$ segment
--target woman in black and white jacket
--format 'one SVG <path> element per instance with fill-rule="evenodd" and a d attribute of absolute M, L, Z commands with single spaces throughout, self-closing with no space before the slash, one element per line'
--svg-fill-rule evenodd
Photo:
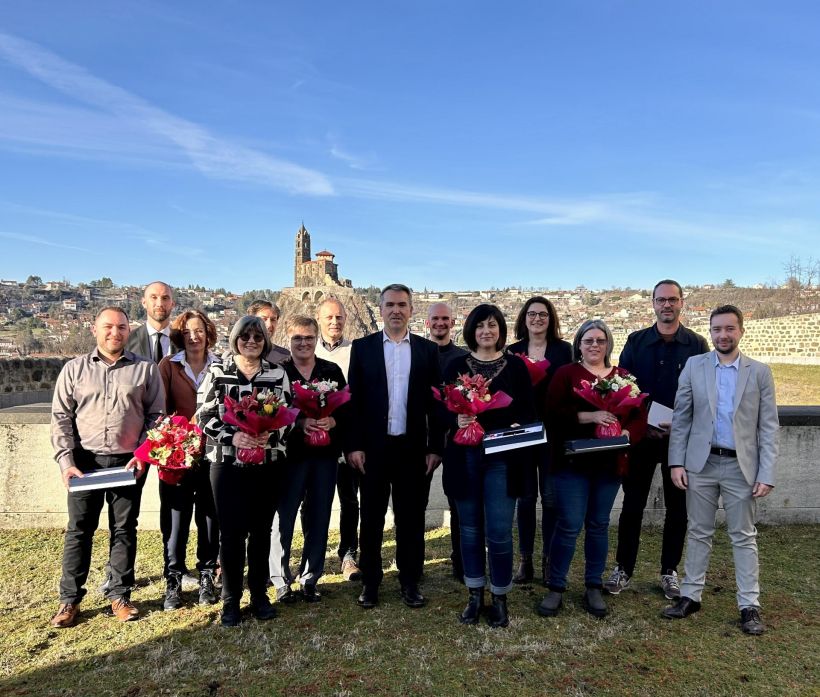
<path fill-rule="evenodd" d="M 284 461 L 286 436 L 292 425 L 254 438 L 223 421 L 226 395 L 237 401 L 254 390 L 270 392 L 289 403 L 291 399 L 289 379 L 282 368 L 263 359 L 270 349 L 270 340 L 261 319 L 254 316 L 244 316 L 234 325 L 229 338 L 230 355 L 221 363 L 212 364 L 199 390 L 200 407 L 197 413 L 199 424 L 207 437 L 206 456 L 211 463 L 211 481 L 221 533 L 220 561 L 223 579 L 222 625 L 237 626 L 241 620 L 239 605 L 243 591 L 243 575 L 247 548 L 248 582 L 251 598 L 250 611 L 259 619 L 266 620 L 276 616 L 267 594 L 270 535 L 276 502 L 274 462 Z M 250 448 L 261 447 L 266 450 L 263 464 L 247 464 L 236 460 L 236 448 Z"/>

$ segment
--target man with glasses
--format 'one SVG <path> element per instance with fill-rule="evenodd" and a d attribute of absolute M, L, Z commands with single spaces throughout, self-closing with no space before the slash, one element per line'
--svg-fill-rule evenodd
<path fill-rule="evenodd" d="M 673 485 L 668 467 L 669 423 L 662 423 L 659 428 L 648 427 L 645 439 L 635 445 L 630 455 L 629 469 L 622 483 L 624 494 L 622 511 L 619 520 L 616 565 L 603 587 L 609 594 L 616 595 L 629 586 L 638 554 L 643 516 L 657 463 L 662 465 L 665 513 L 660 568 L 660 586 L 667 599 L 674 599 L 680 596 L 677 568 L 682 556 L 687 524 L 685 493 Z M 665 278 L 654 286 L 652 297 L 657 322 L 648 328 L 631 333 L 620 355 L 619 365 L 634 375 L 642 391 L 649 393 L 651 400 L 672 409 L 680 373 L 689 358 L 708 352 L 708 346 L 704 338 L 681 324 L 680 315 L 684 306 L 683 292 L 679 282 Z"/>

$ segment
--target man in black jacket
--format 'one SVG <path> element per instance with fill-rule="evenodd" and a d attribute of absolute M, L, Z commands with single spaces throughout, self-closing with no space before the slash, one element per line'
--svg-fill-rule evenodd
<path fill-rule="evenodd" d="M 603 588 L 615 596 L 629 585 L 637 559 L 643 515 L 657 463 L 662 465 L 665 512 L 660 570 L 661 589 L 669 600 L 680 596 L 677 568 L 682 556 L 687 527 L 686 494 L 672 484 L 668 467 L 669 423 L 662 423 L 660 428 L 649 427 L 646 438 L 635 446 L 630 455 L 629 470 L 623 481 L 624 500 L 619 522 L 616 565 Z M 635 376 L 642 391 L 649 393 L 650 399 L 672 409 L 679 376 L 688 358 L 708 351 L 706 339 L 680 324 L 680 315 L 684 305 L 682 288 L 675 280 L 665 279 L 655 285 L 652 296 L 657 322 L 650 327 L 631 333 L 620 355 L 619 364 Z"/>
<path fill-rule="evenodd" d="M 130 333 L 125 348 L 130 351 L 158 364 L 163 357 L 173 355 L 181 349 L 172 342 L 170 335 L 171 313 L 175 305 L 172 287 L 161 281 L 156 281 L 147 285 L 144 290 L 142 304 L 146 312 L 146 323 Z"/>
<path fill-rule="evenodd" d="M 353 341 L 349 370 L 351 426 L 348 430 L 346 452 L 348 463 L 360 472 L 361 525 L 359 565 L 362 573 L 363 588 L 357 604 L 372 609 L 378 602 L 378 589 L 383 577 L 381 549 L 386 510 L 392 492 L 396 539 L 396 555 L 402 599 L 410 607 L 422 607 L 426 602 L 418 586 L 423 571 L 425 514 L 428 476 L 440 463 L 443 449 L 443 432 L 431 387 L 441 384 L 438 348 L 433 342 L 409 333 L 409 323 L 412 312 L 412 295 L 409 287 L 393 283 L 382 291 L 379 303 L 385 330 Z"/>

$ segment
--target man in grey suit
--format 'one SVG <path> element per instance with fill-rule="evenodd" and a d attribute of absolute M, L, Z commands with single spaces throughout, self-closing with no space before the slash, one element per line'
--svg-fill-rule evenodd
<path fill-rule="evenodd" d="M 127 340 L 126 349 L 158 364 L 163 357 L 173 355 L 181 349 L 174 344 L 170 337 L 171 313 L 175 305 L 172 287 L 161 281 L 156 281 L 147 285 L 144 290 L 142 304 L 146 312 L 146 323 L 131 332 Z"/>
<path fill-rule="evenodd" d="M 718 501 L 722 496 L 728 534 L 732 544 L 742 632 L 759 636 L 766 630 L 760 616 L 758 553 L 754 520 L 756 499 L 769 495 L 774 485 L 774 467 L 778 449 L 778 420 L 773 377 L 769 367 L 745 356 L 738 349 L 743 333 L 743 315 L 736 306 L 724 305 L 713 310 L 710 317 L 710 334 L 715 351 L 689 358 L 680 376 L 672 420 L 668 460 L 673 484 L 686 492 L 689 523 L 684 578 L 677 603 L 663 610 L 662 615 L 670 619 L 681 619 L 699 610 L 711 551 Z"/>

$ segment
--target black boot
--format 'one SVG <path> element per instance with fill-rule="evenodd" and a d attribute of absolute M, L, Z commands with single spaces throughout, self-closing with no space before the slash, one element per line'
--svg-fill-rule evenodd
<path fill-rule="evenodd" d="M 252 615 L 257 619 L 263 621 L 274 619 L 277 613 L 276 610 L 270 601 L 266 593 L 261 593 L 257 595 L 255 594 L 251 596 L 250 610 Z"/>
<path fill-rule="evenodd" d="M 469 593 L 468 604 L 460 615 L 460 623 L 472 625 L 477 624 L 480 615 L 484 607 L 484 587 L 479 588 L 473 588 L 469 589 Z"/>
<path fill-rule="evenodd" d="M 221 617 L 221 624 L 225 627 L 236 627 L 241 623 L 242 619 L 238 602 L 227 601 L 223 603 L 223 607 Z"/>
<path fill-rule="evenodd" d="M 507 598 L 506 594 L 502 595 L 491 594 L 492 603 L 485 611 L 488 625 L 493 628 L 506 627 L 509 623 L 509 619 L 507 607 Z"/>
<path fill-rule="evenodd" d="M 583 597 L 583 606 L 586 611 L 592 615 L 599 618 L 606 616 L 608 610 L 605 602 L 603 598 L 601 589 L 597 588 L 587 588 Z"/>
<path fill-rule="evenodd" d="M 518 569 L 512 579 L 513 583 L 518 584 L 530 582 L 534 579 L 534 569 L 532 559 L 532 555 L 522 555 L 521 558 Z"/>
<path fill-rule="evenodd" d="M 214 576 L 212 570 L 203 570 L 200 572 L 199 585 L 199 605 L 214 605 L 217 601 L 217 597 L 214 582 Z"/>
<path fill-rule="evenodd" d="M 165 597 L 162 608 L 166 611 L 176 610 L 182 607 L 181 590 L 181 574 L 175 573 L 169 573 L 166 579 L 166 588 Z"/>

